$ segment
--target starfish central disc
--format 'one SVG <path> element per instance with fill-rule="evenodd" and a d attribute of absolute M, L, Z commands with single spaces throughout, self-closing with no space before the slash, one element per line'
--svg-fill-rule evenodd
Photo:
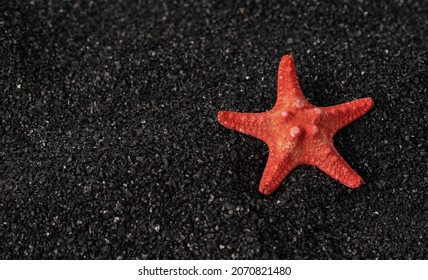
<path fill-rule="evenodd" d="M 243 113 L 224 111 L 218 112 L 218 120 L 223 126 L 255 137 L 265 142 L 269 148 L 269 155 L 259 188 L 260 192 L 267 195 L 273 193 L 292 169 L 303 164 L 314 165 L 336 180 L 351 188 L 357 188 L 363 183 L 362 179 L 346 162 L 335 149 L 333 143 L 333 138 L 337 131 L 365 114 L 374 106 L 372 98 L 364 98 L 338 105 L 326 107 L 317 107 L 309 103 L 305 98 L 298 83 L 293 57 L 289 54 L 281 59 L 278 75 L 278 87 L 277 100 L 273 108 L 267 112 L 257 113 Z"/>

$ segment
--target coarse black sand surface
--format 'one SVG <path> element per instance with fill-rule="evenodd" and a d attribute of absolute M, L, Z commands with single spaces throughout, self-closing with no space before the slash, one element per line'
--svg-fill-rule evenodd
<path fill-rule="evenodd" d="M 428 180 L 427 167 L 428 23 L 428 1 L 331 1 L 37 1 L 0 1 L 0 259 L 419 259 L 428 259 Z M 376 104 L 371 112 L 340 131 L 334 139 L 336 148 L 366 182 L 360 189 L 350 190 L 312 166 L 297 167 L 272 196 L 263 196 L 257 191 L 268 153 L 267 146 L 259 140 L 222 127 L 215 118 L 219 110 L 254 112 L 269 110 L 275 102 L 277 70 L 280 59 L 287 52 L 294 55 L 301 88 L 310 102 L 318 106 L 327 106 L 371 96 Z"/>

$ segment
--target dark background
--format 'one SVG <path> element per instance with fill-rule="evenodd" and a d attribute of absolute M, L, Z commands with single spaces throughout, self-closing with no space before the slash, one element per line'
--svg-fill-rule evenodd
<path fill-rule="evenodd" d="M 270 1 L 38 1 L 0 1 L 0 257 L 4 259 L 147 259 L 237 259 L 289 258 L 294 259 L 426 259 L 428 255 L 428 214 L 427 121 L 428 1 L 385 1 L 382 5 L 369 1 L 344 1 L 340 5 L 313 1 L 278 2 Z M 371 112 L 342 130 L 335 137 L 336 148 L 366 182 L 359 190 L 348 189 L 312 166 L 301 166 L 292 172 L 273 195 L 266 197 L 256 191 L 268 154 L 267 146 L 259 140 L 224 128 L 216 120 L 217 111 L 224 109 L 238 111 L 266 111 L 273 106 L 276 96 L 277 69 L 281 56 L 288 53 L 294 54 L 301 88 L 310 102 L 319 106 L 327 106 L 370 96 L 376 101 Z"/>

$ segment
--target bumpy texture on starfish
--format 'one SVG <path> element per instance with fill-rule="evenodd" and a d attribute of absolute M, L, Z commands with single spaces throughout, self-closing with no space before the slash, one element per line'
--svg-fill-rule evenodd
<path fill-rule="evenodd" d="M 272 109 L 266 112 L 256 113 L 243 113 L 224 111 L 218 112 L 218 120 L 223 126 L 255 137 L 265 142 L 269 149 L 269 157 L 259 187 L 259 191 L 266 195 L 273 193 L 292 169 L 299 165 L 305 164 L 314 165 L 336 180 L 351 188 L 358 188 L 363 182 L 362 178 L 350 167 L 333 146 L 333 137 L 337 131 L 359 118 L 369 111 L 374 105 L 372 98 L 364 98 L 338 105 L 326 107 L 317 107 L 311 104 L 305 99 L 298 83 L 293 57 L 285 54 L 280 63 L 278 77 L 277 101 Z"/>

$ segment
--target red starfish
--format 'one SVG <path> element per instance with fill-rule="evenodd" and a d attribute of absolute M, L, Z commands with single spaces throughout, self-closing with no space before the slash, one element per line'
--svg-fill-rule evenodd
<path fill-rule="evenodd" d="M 333 146 L 333 137 L 337 131 L 359 118 L 369 111 L 374 105 L 372 98 L 365 98 L 338 105 L 326 107 L 317 107 L 309 103 L 305 98 L 299 86 L 292 55 L 285 55 L 282 59 L 279 66 L 277 101 L 273 108 L 267 112 L 255 113 L 243 113 L 224 111 L 218 112 L 218 120 L 223 126 L 255 137 L 265 142 L 269 148 L 269 157 L 260 183 L 259 190 L 263 194 L 268 195 L 274 192 L 289 172 L 299 165 L 305 164 L 314 165 L 336 180 L 351 188 L 358 188 L 363 182 L 362 178 L 350 167 Z"/>

